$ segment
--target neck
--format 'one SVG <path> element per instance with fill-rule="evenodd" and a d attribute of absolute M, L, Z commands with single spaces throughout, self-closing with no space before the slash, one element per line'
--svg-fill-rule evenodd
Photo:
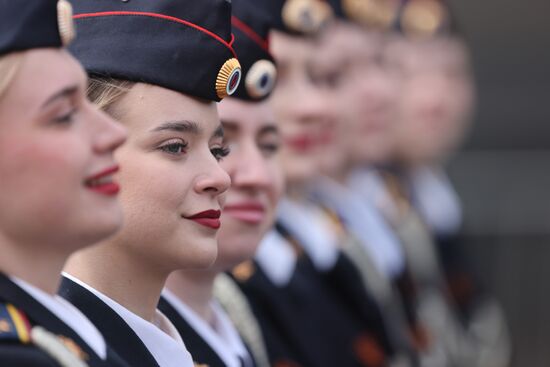
<path fill-rule="evenodd" d="M 210 307 L 210 303 L 213 297 L 213 285 L 217 273 L 212 271 L 181 271 L 174 272 L 169 276 L 166 287 L 202 318 L 210 324 L 213 322 L 213 315 Z"/>
<path fill-rule="evenodd" d="M 124 246 L 113 243 L 102 243 L 91 248 L 80 251 L 69 259 L 64 271 L 79 279 L 144 319 L 153 322 L 161 292 L 170 271 L 158 268 L 153 268 L 148 260 L 134 254 Z"/>
<path fill-rule="evenodd" d="M 6 239 L 0 233 L 0 271 L 9 276 L 14 276 L 27 282 L 51 295 L 56 294 L 59 283 L 61 271 L 69 255 L 68 251 L 58 250 L 63 247 L 55 244 L 49 245 L 41 242 L 38 246 L 29 244 L 14 243 Z"/>

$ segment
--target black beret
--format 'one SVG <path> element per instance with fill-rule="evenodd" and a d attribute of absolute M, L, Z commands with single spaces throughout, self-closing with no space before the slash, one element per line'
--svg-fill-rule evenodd
<path fill-rule="evenodd" d="M 0 0 L 0 55 L 16 51 L 22 51 L 35 48 L 48 48 L 53 47 L 58 48 L 69 43 L 74 36 L 74 29 L 71 17 L 71 6 L 67 1 L 47 0 Z"/>
<path fill-rule="evenodd" d="M 256 0 L 257 4 L 268 11 L 273 17 L 273 27 L 278 30 L 288 33 L 298 35 L 307 35 L 316 33 L 332 18 L 333 13 L 329 3 L 325 0 Z"/>
<path fill-rule="evenodd" d="M 336 17 L 353 22 L 371 29 L 382 30 L 388 30 L 394 27 L 396 21 L 400 10 L 401 0 L 329 0 Z"/>
<path fill-rule="evenodd" d="M 74 18 L 79 31 L 78 40 L 71 45 L 70 50 L 82 63 L 89 74 L 102 77 L 108 77 L 156 85 L 182 93 L 213 101 L 218 101 L 234 92 L 238 86 L 241 75 L 240 65 L 232 46 L 233 40 L 231 32 L 231 0 L 94 0 L 71 0 L 75 14 Z"/>
<path fill-rule="evenodd" d="M 268 97 L 274 88 L 277 74 L 274 58 L 269 51 L 269 47 L 268 38 L 272 23 L 272 18 L 261 8 L 257 5 L 256 0 L 233 0 L 233 10 L 232 23 L 233 33 L 235 37 L 234 48 L 239 56 L 239 60 L 242 66 L 243 77 L 243 81 L 233 96 L 240 99 L 251 101 L 257 101 L 262 100 Z"/>

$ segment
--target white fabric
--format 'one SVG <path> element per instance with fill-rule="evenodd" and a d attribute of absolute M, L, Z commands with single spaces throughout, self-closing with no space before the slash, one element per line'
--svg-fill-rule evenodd
<path fill-rule="evenodd" d="M 276 231 L 272 230 L 263 238 L 256 252 L 255 259 L 258 264 L 273 284 L 279 287 L 284 287 L 290 282 L 296 266 L 296 255 L 290 244 Z"/>
<path fill-rule="evenodd" d="M 101 359 L 105 360 L 107 355 L 107 350 L 106 343 L 101 333 L 85 315 L 73 305 L 61 297 L 57 296 L 53 296 L 47 293 L 25 281 L 16 277 L 10 277 L 10 279 L 36 300 L 45 307 L 79 335 Z"/>
<path fill-rule="evenodd" d="M 331 269 L 335 264 L 338 258 L 339 252 L 338 236 L 335 232 L 331 230 L 332 224 L 323 211 L 315 205 L 304 202 L 297 202 L 284 198 L 279 205 L 278 220 L 297 240 L 311 259 L 317 269 L 321 271 L 326 271 Z"/>
<path fill-rule="evenodd" d="M 428 167 L 421 167 L 412 172 L 410 176 L 413 196 L 418 209 L 423 218 L 430 228 L 437 234 L 451 234 L 455 233 L 459 230 L 462 223 L 462 208 L 458 197 L 447 176 L 441 171 L 437 169 Z"/>
<path fill-rule="evenodd" d="M 161 367 L 194 367 L 193 360 L 184 343 L 173 325 L 161 312 L 157 310 L 154 323 L 148 321 L 135 314 L 107 296 L 85 283 L 71 275 L 64 273 L 64 276 L 90 291 L 111 308 L 126 322 L 142 341 L 159 365 Z"/>
<path fill-rule="evenodd" d="M 214 327 L 209 324 L 175 295 L 167 289 L 163 289 L 163 296 L 171 305 L 207 343 L 223 361 L 227 367 L 242 367 L 240 358 L 244 361 L 248 361 L 251 365 L 251 358 L 241 338 L 232 322 L 217 302 L 213 301 L 209 304 L 214 316 Z"/>
<path fill-rule="evenodd" d="M 392 276 L 401 272 L 404 266 L 404 256 L 397 238 L 391 228 L 372 204 L 361 196 L 350 189 L 328 178 L 321 178 L 317 180 L 316 193 L 322 200 L 341 216 L 347 227 L 367 252 L 378 270 L 384 274 Z"/>

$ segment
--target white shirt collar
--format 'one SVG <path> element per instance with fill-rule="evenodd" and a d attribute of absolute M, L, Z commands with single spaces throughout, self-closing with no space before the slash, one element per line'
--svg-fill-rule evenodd
<path fill-rule="evenodd" d="M 429 227 L 438 234 L 444 235 L 453 234 L 459 231 L 462 221 L 462 208 L 458 196 L 444 172 L 435 168 L 427 167 L 420 167 L 413 171 L 411 175 L 412 191 L 419 211 Z"/>
<path fill-rule="evenodd" d="M 184 343 L 173 325 L 160 311 L 156 311 L 155 319 L 155 324 L 144 319 L 132 312 L 102 293 L 73 276 L 63 273 L 64 276 L 85 288 L 94 294 L 116 312 L 130 327 L 138 336 L 158 363 L 160 367 L 193 367 L 193 360 Z"/>
<path fill-rule="evenodd" d="M 352 233 L 366 251 L 379 271 L 386 275 L 393 276 L 401 272 L 404 266 L 404 256 L 399 241 L 391 228 L 374 205 L 369 200 L 347 187 L 328 178 L 318 178 L 315 193 L 319 199 L 342 217 L 348 230 Z"/>
<path fill-rule="evenodd" d="M 255 260 L 273 284 L 279 287 L 283 287 L 287 285 L 292 277 L 296 264 L 296 255 L 290 244 L 277 232 L 273 230 L 265 235 L 260 244 L 255 255 Z"/>
<path fill-rule="evenodd" d="M 335 264 L 338 258 L 339 252 L 338 236 L 335 232 L 331 230 L 332 225 L 326 215 L 317 206 L 310 203 L 302 202 L 297 202 L 284 198 L 279 205 L 279 211 L 277 219 L 295 236 L 318 270 L 325 271 L 330 270 Z"/>
<path fill-rule="evenodd" d="M 40 303 L 77 333 L 101 359 L 105 360 L 107 355 L 107 350 L 106 343 L 101 333 L 85 315 L 73 305 L 61 297 L 57 296 L 53 296 L 25 281 L 16 277 L 10 277 L 10 279 L 36 300 Z"/>
<path fill-rule="evenodd" d="M 215 328 L 210 325 L 193 310 L 167 289 L 163 289 L 163 296 L 172 306 L 207 343 L 223 361 L 227 367 L 241 367 L 241 362 L 239 358 L 246 360 L 250 360 L 250 356 L 241 338 L 233 324 L 220 306 L 214 301 L 211 302 L 210 306 L 214 316 L 215 324 Z"/>

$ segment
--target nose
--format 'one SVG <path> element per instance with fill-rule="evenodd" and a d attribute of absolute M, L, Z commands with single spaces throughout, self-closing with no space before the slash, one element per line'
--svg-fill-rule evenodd
<path fill-rule="evenodd" d="M 197 179 L 195 182 L 195 191 L 200 194 L 203 193 L 209 193 L 214 196 L 218 196 L 228 190 L 231 184 L 231 179 L 228 173 L 222 168 L 217 160 L 208 151 L 209 155 L 207 160 L 198 166 L 201 170 Z"/>
<path fill-rule="evenodd" d="M 227 158 L 227 163 L 222 162 L 222 166 L 226 169 L 230 176 L 232 187 L 243 190 L 253 191 L 255 192 L 265 189 L 271 185 L 272 181 L 270 176 L 267 162 L 262 153 L 255 142 L 247 142 L 246 144 L 242 144 Z"/>
<path fill-rule="evenodd" d="M 126 141 L 127 137 L 127 129 L 117 121 L 112 118 L 102 111 L 101 111 L 91 104 L 89 105 L 91 117 L 91 122 L 94 127 L 95 137 L 93 144 L 94 150 L 97 153 L 105 153 L 112 152 Z"/>

